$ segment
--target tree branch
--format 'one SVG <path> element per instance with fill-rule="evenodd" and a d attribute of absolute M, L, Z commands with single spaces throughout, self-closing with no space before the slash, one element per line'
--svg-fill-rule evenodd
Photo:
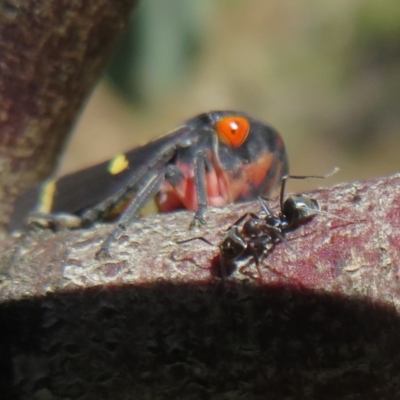
<path fill-rule="evenodd" d="M 128 22 L 129 12 L 136 0 L 118 0 L 114 1 L 102 0 L 91 1 L 45 0 L 38 2 L 34 0 L 8 0 L 0 5 L 0 187 L 0 228 L 4 229 L 16 197 L 21 191 L 47 176 L 52 172 L 67 135 L 84 101 L 103 70 L 113 45 L 120 33 Z"/>
<path fill-rule="evenodd" d="M 207 215 L 208 226 L 198 231 L 187 231 L 193 213 L 180 213 L 144 218 L 134 224 L 112 249 L 112 258 L 99 261 L 94 256 L 101 242 L 112 228 L 104 224 L 89 230 L 66 231 L 56 234 L 46 231 L 0 242 L 2 273 L 0 320 L 3 370 L 12 372 L 1 382 L 8 392 L 30 398 L 45 394 L 50 398 L 108 399 L 147 398 L 226 398 L 228 392 L 232 398 L 314 399 L 395 398 L 399 395 L 398 376 L 400 357 L 398 346 L 399 319 L 400 199 L 396 189 L 400 184 L 400 174 L 387 178 L 337 186 L 311 193 L 326 211 L 287 236 L 292 250 L 282 244 L 277 245 L 261 266 L 262 281 L 237 272 L 224 281 L 213 277 L 211 268 L 218 250 L 200 241 L 179 245 L 175 242 L 201 234 L 217 245 L 227 228 L 244 212 L 260 210 L 256 202 L 210 210 Z M 247 270 L 257 276 L 253 263 Z"/>

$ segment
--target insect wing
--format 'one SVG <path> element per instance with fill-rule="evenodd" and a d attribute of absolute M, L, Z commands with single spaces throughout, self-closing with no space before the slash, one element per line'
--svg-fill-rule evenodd
<path fill-rule="evenodd" d="M 156 154 L 160 154 L 159 165 L 154 167 L 158 168 L 164 165 L 168 160 L 162 159 L 161 155 L 169 148 L 175 147 L 186 133 L 185 128 L 168 135 L 165 135 L 140 147 L 135 148 L 124 155 L 119 155 L 108 161 L 70 175 L 65 176 L 60 179 L 57 192 L 54 203 L 53 212 L 69 210 L 69 212 L 76 213 L 84 209 L 92 207 L 113 196 L 119 191 L 124 190 L 129 183 L 134 178 L 141 168 L 145 167 L 151 158 Z M 71 192 L 72 187 L 76 187 L 76 193 Z M 117 166 L 120 162 L 121 166 Z"/>
<path fill-rule="evenodd" d="M 10 230 L 20 229 L 24 224 L 30 212 L 37 211 L 48 213 L 55 213 L 59 212 L 77 214 L 98 204 L 112 197 L 118 192 L 123 190 L 135 176 L 138 171 L 144 167 L 150 158 L 154 158 L 155 154 L 160 154 L 160 162 L 155 167 L 160 167 L 168 161 L 161 157 L 168 149 L 173 148 L 190 135 L 190 130 L 185 124 L 175 130 L 128 152 L 117 156 L 110 160 L 64 176 L 57 180 L 49 180 L 44 183 L 35 186 L 24 193 L 17 199 L 9 224 Z"/>

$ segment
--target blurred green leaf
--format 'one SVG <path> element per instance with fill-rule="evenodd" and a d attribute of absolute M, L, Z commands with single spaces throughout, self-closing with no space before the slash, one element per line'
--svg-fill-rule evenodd
<path fill-rule="evenodd" d="M 109 66 L 108 75 L 113 84 L 126 99 L 140 104 L 144 104 L 158 94 L 172 89 L 181 81 L 189 76 L 191 64 L 198 54 L 200 47 L 207 17 L 212 10 L 212 0 L 207 0 L 143 0 L 133 16 L 131 25 L 121 41 Z"/>

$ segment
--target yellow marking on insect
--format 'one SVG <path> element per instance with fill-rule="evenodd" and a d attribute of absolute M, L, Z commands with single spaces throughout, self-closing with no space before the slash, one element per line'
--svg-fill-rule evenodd
<path fill-rule="evenodd" d="M 40 195 L 40 200 L 39 207 L 38 211 L 42 213 L 51 213 L 53 204 L 54 197 L 56 190 L 56 180 L 54 179 L 49 179 L 43 184 Z"/>
<path fill-rule="evenodd" d="M 116 175 L 127 169 L 129 165 L 129 162 L 124 154 L 119 154 L 110 160 L 110 161 L 107 168 L 108 168 L 108 172 L 113 175 Z"/>

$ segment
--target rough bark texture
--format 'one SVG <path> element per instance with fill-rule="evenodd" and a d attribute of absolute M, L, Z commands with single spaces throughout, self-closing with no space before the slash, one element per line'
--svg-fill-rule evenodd
<path fill-rule="evenodd" d="M 9 0 L 0 2 L 0 228 L 4 229 L 13 203 L 17 194 L 52 172 L 67 135 L 85 99 L 102 72 L 113 44 L 128 21 L 130 9 L 136 0 L 99 0 L 93 1 L 73 0 Z"/>
<path fill-rule="evenodd" d="M 261 267 L 262 279 L 258 279 L 253 263 L 243 273 L 236 271 L 225 282 L 212 275 L 218 250 L 199 241 L 178 245 L 177 241 L 201 234 L 217 244 L 227 227 L 246 211 L 259 211 L 256 202 L 211 210 L 207 213 L 208 227 L 197 231 L 187 231 L 192 213 L 160 215 L 139 220 L 112 248 L 113 254 L 110 259 L 99 261 L 93 257 L 111 227 L 102 225 L 93 229 L 58 233 L 43 231 L 0 243 L 0 262 L 3 267 L 0 294 L 1 389 L 6 399 L 266 399 L 400 399 L 400 344 L 400 199 L 397 189 L 400 184 L 400 174 L 384 179 L 341 185 L 312 193 L 326 212 L 288 235 L 292 250 L 282 244 L 276 246 Z"/>

